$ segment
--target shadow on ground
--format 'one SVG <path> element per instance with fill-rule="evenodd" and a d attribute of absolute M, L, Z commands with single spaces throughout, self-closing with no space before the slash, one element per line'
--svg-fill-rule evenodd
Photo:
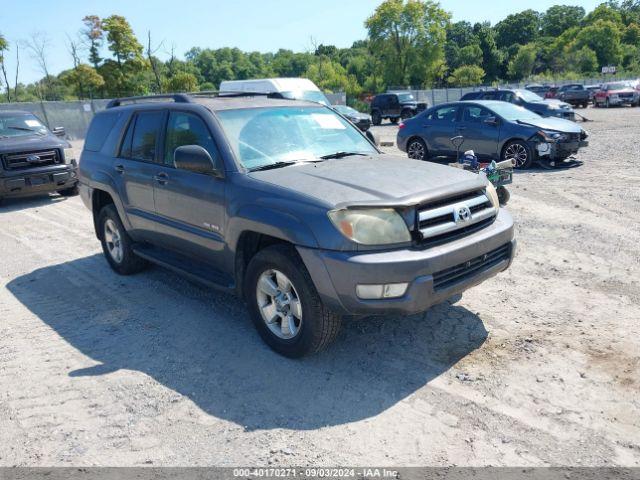
<path fill-rule="evenodd" d="M 119 277 L 110 270 L 100 254 L 40 269 L 11 281 L 6 287 L 16 298 L 69 343 L 99 364 L 67 372 L 72 377 L 107 375 L 121 368 L 143 372 L 170 389 L 188 397 L 207 413 L 236 423 L 250 430 L 275 428 L 312 429 L 356 421 L 375 416 L 413 393 L 483 344 L 488 335 L 480 318 L 462 307 L 445 303 L 419 316 L 372 319 L 347 322 L 336 343 L 323 353 L 300 360 L 290 360 L 273 353 L 259 339 L 241 302 L 236 298 L 199 287 L 168 271 L 155 267 L 133 277 Z"/>
<path fill-rule="evenodd" d="M 67 197 L 55 194 L 42 194 L 29 197 L 5 198 L 0 201 L 0 213 L 17 211 L 29 208 L 39 207 L 67 200 Z"/>

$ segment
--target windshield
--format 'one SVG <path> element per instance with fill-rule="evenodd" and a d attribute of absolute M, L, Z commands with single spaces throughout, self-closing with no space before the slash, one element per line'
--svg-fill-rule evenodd
<path fill-rule="evenodd" d="M 415 101 L 415 100 L 414 96 L 410 93 L 401 93 L 397 95 L 400 102 L 411 102 Z"/>
<path fill-rule="evenodd" d="M 520 106 L 505 102 L 496 102 L 491 105 L 491 109 L 498 115 L 506 120 L 513 121 L 521 120 L 523 121 L 542 118 L 537 114 Z"/>
<path fill-rule="evenodd" d="M 324 105 L 330 106 L 330 103 L 325 95 L 321 91 L 313 90 L 298 90 L 296 91 L 288 91 L 280 92 L 283 97 L 288 99 L 301 100 L 305 100 L 313 102 L 320 103 Z"/>
<path fill-rule="evenodd" d="M 630 83 L 626 82 L 619 82 L 617 83 L 612 83 L 607 85 L 607 89 L 610 90 L 620 90 L 632 88 Z"/>
<path fill-rule="evenodd" d="M 29 114 L 4 114 L 0 113 L 0 137 L 13 137 L 37 134 L 41 135 L 46 134 L 47 130 L 45 126 L 33 115 Z"/>
<path fill-rule="evenodd" d="M 528 90 L 516 90 L 517 95 L 527 102 L 542 102 L 544 101 L 542 97 L 541 97 L 535 93 Z"/>
<path fill-rule="evenodd" d="M 293 162 L 316 161 L 322 157 L 340 152 L 349 152 L 365 154 L 377 154 L 376 150 L 358 130 L 350 123 L 325 107 L 275 107 L 273 108 L 257 108 L 221 111 L 217 113 L 227 137 L 235 153 L 243 166 L 249 169 L 259 168 L 282 162 Z"/>

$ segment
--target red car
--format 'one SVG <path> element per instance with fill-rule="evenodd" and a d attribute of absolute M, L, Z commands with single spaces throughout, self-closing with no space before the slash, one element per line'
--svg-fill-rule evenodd
<path fill-rule="evenodd" d="M 626 105 L 635 106 L 640 105 L 640 92 L 632 82 L 610 82 L 602 85 L 600 90 L 595 93 L 594 98 L 594 107 L 609 107 Z"/>
<path fill-rule="evenodd" d="M 546 99 L 553 99 L 557 98 L 559 87 L 555 86 L 550 88 L 549 89 L 545 94 L 544 97 Z"/>

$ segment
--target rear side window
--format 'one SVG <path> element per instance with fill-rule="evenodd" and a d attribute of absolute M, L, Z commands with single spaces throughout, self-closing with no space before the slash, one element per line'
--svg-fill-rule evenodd
<path fill-rule="evenodd" d="M 121 112 L 104 112 L 96 115 L 92 121 L 88 130 L 84 146 L 84 149 L 88 151 L 97 152 L 101 150 L 109 134 L 120 117 Z"/>
<path fill-rule="evenodd" d="M 163 123 L 164 114 L 160 111 L 138 112 L 130 123 L 121 148 L 120 156 L 126 158 L 137 160 L 152 162 L 156 160 L 156 148 Z"/>
<path fill-rule="evenodd" d="M 451 122 L 455 121 L 457 114 L 457 106 L 449 106 L 445 107 L 439 108 L 435 110 L 430 114 L 429 118 L 434 121 Z"/>

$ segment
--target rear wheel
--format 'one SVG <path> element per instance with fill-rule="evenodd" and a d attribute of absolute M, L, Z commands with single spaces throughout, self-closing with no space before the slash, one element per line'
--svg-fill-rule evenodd
<path fill-rule="evenodd" d="M 511 142 L 504 147 L 502 157 L 502 161 L 509 160 L 514 163 L 516 169 L 525 169 L 530 167 L 533 161 L 532 153 L 530 147 L 523 141 L 518 140 Z"/>
<path fill-rule="evenodd" d="M 127 233 L 121 221 L 114 205 L 110 204 L 102 208 L 99 214 L 98 223 L 102 246 L 105 257 L 113 270 L 122 275 L 130 275 L 138 272 L 142 270 L 148 265 L 146 261 L 133 253 L 133 242 Z"/>
<path fill-rule="evenodd" d="M 402 110 L 401 116 L 402 120 L 409 119 L 407 118 L 412 118 L 414 115 L 413 111 L 409 109 L 404 109 L 406 110 Z"/>
<path fill-rule="evenodd" d="M 425 142 L 421 139 L 415 138 L 411 139 L 407 145 L 407 153 L 409 158 L 419 160 L 426 160 L 428 156 L 427 153 L 427 148 Z"/>
<path fill-rule="evenodd" d="M 399 118 L 395 117 L 391 117 L 393 118 L 390 118 L 391 123 L 393 124 L 397 124 L 399 120 Z"/>
<path fill-rule="evenodd" d="M 258 252 L 249 263 L 244 282 L 244 294 L 254 323 L 261 337 L 273 350 L 287 357 L 296 358 L 315 353 L 327 347 L 337 337 L 342 319 L 324 306 L 307 271 L 295 250 L 290 245 L 274 245 Z"/>
<path fill-rule="evenodd" d="M 382 118 L 380 113 L 379 111 L 375 111 L 371 113 L 372 119 L 373 126 L 374 125 L 379 126 L 382 122 Z"/>

